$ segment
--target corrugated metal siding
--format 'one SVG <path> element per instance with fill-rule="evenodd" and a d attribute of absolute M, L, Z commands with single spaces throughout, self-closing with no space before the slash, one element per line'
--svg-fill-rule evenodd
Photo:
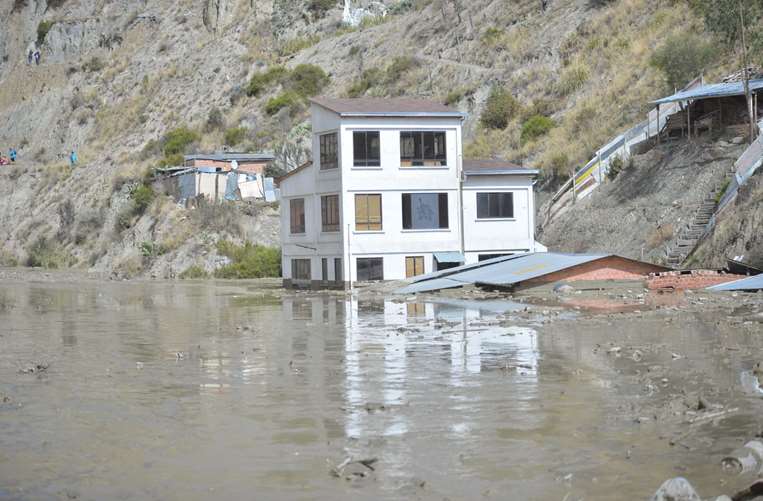
<path fill-rule="evenodd" d="M 708 290 L 715 291 L 732 291 L 755 290 L 763 289 L 763 274 L 736 281 L 709 287 Z"/>

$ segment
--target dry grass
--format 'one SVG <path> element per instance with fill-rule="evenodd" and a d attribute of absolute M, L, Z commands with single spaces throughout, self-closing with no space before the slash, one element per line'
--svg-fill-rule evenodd
<path fill-rule="evenodd" d="M 647 236 L 646 243 L 649 250 L 656 249 L 670 240 L 674 237 L 674 227 L 670 223 L 665 225 L 661 225 L 656 228 Z"/>

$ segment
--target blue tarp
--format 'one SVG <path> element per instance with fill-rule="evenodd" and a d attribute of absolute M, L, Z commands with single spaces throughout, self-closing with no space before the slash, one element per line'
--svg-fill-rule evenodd
<path fill-rule="evenodd" d="M 758 290 L 763 290 L 763 274 L 762 274 L 731 282 L 710 287 L 706 290 L 717 291 L 735 291 Z"/>
<path fill-rule="evenodd" d="M 235 201 L 239 199 L 238 192 L 238 182 L 239 174 L 235 171 L 230 171 L 227 176 L 225 196 L 224 198 L 229 201 Z"/>
<path fill-rule="evenodd" d="M 673 95 L 654 101 L 653 104 L 664 104 L 674 102 L 701 99 L 726 97 L 731 96 L 744 96 L 744 82 L 733 82 L 731 83 L 720 83 L 705 85 L 684 91 L 679 92 Z M 763 89 L 763 79 L 750 80 L 750 92 Z"/>

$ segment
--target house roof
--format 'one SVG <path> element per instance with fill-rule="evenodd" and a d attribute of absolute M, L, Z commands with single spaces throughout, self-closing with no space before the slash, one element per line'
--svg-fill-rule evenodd
<path fill-rule="evenodd" d="M 207 160 L 228 162 L 234 160 L 241 162 L 268 162 L 275 159 L 275 155 L 264 153 L 254 153 L 219 152 L 215 153 L 205 154 L 203 153 L 184 156 L 185 161 L 198 160 Z"/>
<path fill-rule="evenodd" d="M 472 284 L 479 284 L 505 287 L 591 262 L 611 257 L 615 257 L 627 261 L 634 261 L 620 256 L 605 254 L 569 254 L 545 252 L 539 252 L 500 257 L 477 263 L 463 266 L 418 277 L 408 286 L 395 292 L 403 294 L 432 291 L 442 289 L 460 287 Z M 643 263 L 652 265 L 655 272 L 670 270 L 665 267 Z"/>
<path fill-rule="evenodd" d="M 283 175 L 275 179 L 276 184 L 280 186 L 283 181 L 312 166 L 313 165 L 312 161 L 308 161 L 294 169 Z"/>
<path fill-rule="evenodd" d="M 463 169 L 467 176 L 472 175 L 537 175 L 540 171 L 537 169 L 527 168 L 502 159 L 465 159 L 463 162 Z"/>
<path fill-rule="evenodd" d="M 320 97 L 311 99 L 311 102 L 336 113 L 343 117 L 370 117 L 379 116 L 402 117 L 452 117 L 464 119 L 466 114 L 455 109 L 437 102 L 423 99 L 407 98 L 355 98 L 343 99 Z"/>
<path fill-rule="evenodd" d="M 664 104 L 673 102 L 700 99 L 719 98 L 733 96 L 740 96 L 744 95 L 744 82 L 731 82 L 729 83 L 720 83 L 704 85 L 679 92 L 673 95 L 654 101 L 653 104 Z M 749 81 L 750 92 L 763 89 L 763 79 L 758 79 Z"/>
<path fill-rule="evenodd" d="M 710 287 L 707 289 L 713 291 L 748 291 L 763 290 L 763 274 L 754 276 L 739 280 Z"/>

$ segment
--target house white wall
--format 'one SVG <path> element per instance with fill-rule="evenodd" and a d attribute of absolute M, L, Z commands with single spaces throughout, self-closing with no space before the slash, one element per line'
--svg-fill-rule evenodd
<path fill-rule="evenodd" d="M 321 281 L 321 258 L 328 258 L 328 280 L 335 280 L 333 259 L 341 256 L 344 282 L 357 280 L 357 258 L 384 257 L 384 279 L 405 279 L 406 256 L 423 256 L 426 273 L 434 271 L 434 252 L 461 252 L 461 201 L 459 197 L 459 181 L 462 170 L 462 151 L 461 120 L 457 117 L 342 117 L 314 103 L 312 110 L 314 164 L 290 176 L 281 183 L 281 229 L 284 279 L 291 279 L 291 259 L 311 259 L 311 280 Z M 532 176 L 474 176 L 467 179 L 463 195 L 464 238 L 466 262 L 476 262 L 478 254 L 532 251 L 534 233 Z M 448 197 L 448 229 L 403 230 L 402 197 L 403 193 L 446 193 Z M 400 159 L 400 131 L 444 131 L 446 135 L 446 165 L 441 167 L 402 167 Z M 477 221 L 476 194 L 480 191 L 513 191 L 515 207 L 514 219 L 503 221 Z M 357 231 L 355 224 L 355 194 L 380 194 L 382 199 L 382 229 L 378 231 Z M 353 134 L 357 131 L 380 131 L 380 167 L 357 167 L 353 165 Z M 321 195 L 340 194 L 340 232 L 324 234 L 321 230 Z M 320 170 L 319 135 L 332 132 L 338 133 L 338 169 Z M 290 234 L 290 201 L 296 198 L 305 198 L 306 227 L 304 235 Z"/>
<path fill-rule="evenodd" d="M 530 252 L 534 251 L 534 196 L 532 176 L 511 175 L 480 176 L 468 176 L 465 183 L 463 196 L 464 201 L 465 252 L 467 264 L 477 262 L 480 254 L 496 254 Z M 479 219 L 477 211 L 477 194 L 490 192 L 513 192 L 514 217 L 509 219 Z"/>

